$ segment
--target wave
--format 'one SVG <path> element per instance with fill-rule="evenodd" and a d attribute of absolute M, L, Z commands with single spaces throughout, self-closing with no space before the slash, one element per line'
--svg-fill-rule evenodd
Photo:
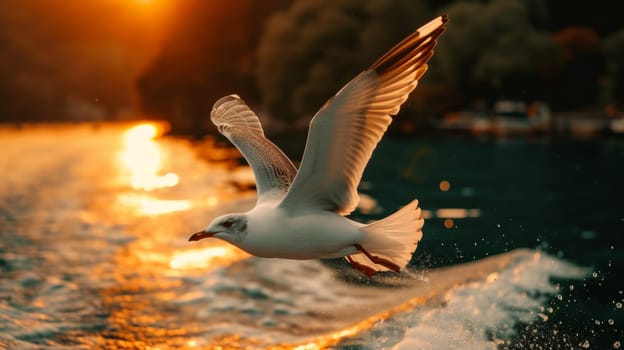
<path fill-rule="evenodd" d="M 198 316 L 213 325 L 196 337 L 199 345 L 231 345 L 234 336 L 238 346 L 269 347 L 296 347 L 306 349 L 355 346 L 402 349 L 427 348 L 443 349 L 448 348 L 487 349 L 511 344 L 519 326 L 533 322 L 547 322 L 552 311 L 543 304 L 558 293 L 559 287 L 552 279 L 578 279 L 588 275 L 588 270 L 540 252 L 522 249 L 469 263 L 424 271 L 414 271 L 398 275 L 383 275 L 371 282 L 364 278 L 361 283 L 353 283 L 353 277 L 345 278 L 345 272 L 315 261 L 288 261 L 276 259 L 249 258 L 214 272 L 212 277 L 198 283 L 199 290 L 190 291 L 178 299 L 179 305 L 194 309 L 202 304 L 207 306 Z"/>

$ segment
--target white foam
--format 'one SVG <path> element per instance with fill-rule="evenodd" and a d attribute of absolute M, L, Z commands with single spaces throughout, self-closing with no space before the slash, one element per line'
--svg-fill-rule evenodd
<path fill-rule="evenodd" d="M 406 330 L 403 338 L 395 345 L 394 349 L 453 349 L 459 346 L 463 349 L 495 349 L 501 344 L 507 344 L 513 335 L 517 324 L 535 322 L 547 322 L 548 317 L 541 309 L 544 302 L 558 291 L 558 287 L 550 280 L 555 277 L 573 279 L 585 277 L 589 271 L 541 253 L 536 253 L 532 259 L 524 259 L 499 272 L 490 274 L 485 281 L 473 282 L 451 290 L 444 296 L 444 304 L 427 309 L 418 309 L 402 315 Z"/>

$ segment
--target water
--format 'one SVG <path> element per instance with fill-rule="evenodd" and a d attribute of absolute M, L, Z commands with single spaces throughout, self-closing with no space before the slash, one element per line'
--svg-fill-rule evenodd
<path fill-rule="evenodd" d="M 623 183 L 624 139 L 479 141 L 474 139 L 416 140 L 385 137 L 364 175 L 362 203 L 355 217 L 364 221 L 382 217 L 418 196 L 428 218 L 424 237 L 407 273 L 381 275 L 371 282 L 340 261 L 297 261 L 257 259 L 219 241 L 186 242 L 189 235 L 205 226 L 215 214 L 250 208 L 255 201 L 250 170 L 234 159 L 236 153 L 211 141 L 196 143 L 170 137 L 155 138 L 159 129 L 149 124 L 137 126 L 112 124 L 7 128 L 0 129 L 0 165 L 4 180 L 0 186 L 0 348 L 19 349 L 268 348 L 407 349 L 570 348 L 615 349 L 621 347 L 624 297 L 622 238 L 624 224 Z M 282 145 L 294 144 L 295 137 L 278 139 Z"/>

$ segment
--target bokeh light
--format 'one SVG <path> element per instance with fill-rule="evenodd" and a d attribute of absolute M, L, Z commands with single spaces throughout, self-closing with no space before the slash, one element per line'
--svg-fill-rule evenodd
<path fill-rule="evenodd" d="M 444 180 L 440 182 L 439 185 L 440 190 L 445 192 L 450 190 L 450 188 L 451 186 L 449 181 L 445 180 Z"/>

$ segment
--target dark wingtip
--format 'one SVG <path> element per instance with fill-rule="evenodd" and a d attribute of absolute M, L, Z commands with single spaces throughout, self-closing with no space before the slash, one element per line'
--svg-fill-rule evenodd
<path fill-rule="evenodd" d="M 384 74 L 385 71 L 389 70 L 396 65 L 407 60 L 419 51 L 428 50 L 433 53 L 433 48 L 437 43 L 437 39 L 445 30 L 445 24 L 448 20 L 448 16 L 444 14 L 433 19 L 419 28 L 381 56 L 369 69 L 375 71 L 379 74 Z M 423 28 L 428 31 L 424 37 L 422 32 Z M 422 64 L 426 64 L 426 62 L 431 56 L 423 61 Z M 430 38 L 434 39 L 431 41 L 426 41 Z M 435 29 L 431 28 L 434 24 Z"/>

